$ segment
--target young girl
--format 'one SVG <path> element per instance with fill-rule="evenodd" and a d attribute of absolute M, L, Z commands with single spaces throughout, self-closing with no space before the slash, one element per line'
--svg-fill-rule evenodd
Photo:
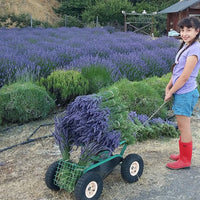
<path fill-rule="evenodd" d="M 165 101 L 169 101 L 173 95 L 174 99 L 173 106 L 173 110 L 176 116 L 177 122 L 178 127 L 181 134 L 179 142 L 179 155 L 173 154 L 169 157 L 176 162 L 167 163 L 167 167 L 171 169 L 177 169 L 186 168 L 190 167 L 191 163 L 192 153 L 192 137 L 190 125 L 190 119 L 193 109 L 199 98 L 199 94 L 197 88 L 196 78 L 198 74 L 200 67 L 200 44 L 198 41 L 200 32 L 200 22 L 197 18 L 193 17 L 188 17 L 181 20 L 178 25 L 180 29 L 180 35 L 183 41 L 178 51 L 175 59 L 175 63 L 172 68 L 172 76 L 169 82 L 166 87 L 165 92 Z"/>

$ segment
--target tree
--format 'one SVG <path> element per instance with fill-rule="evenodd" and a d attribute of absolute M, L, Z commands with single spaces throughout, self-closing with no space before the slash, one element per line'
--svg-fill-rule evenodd
<path fill-rule="evenodd" d="M 180 0 L 169 0 L 165 1 L 161 0 L 129 0 L 133 5 L 135 9 L 136 12 L 141 12 L 139 11 L 145 10 L 149 12 L 160 11 L 178 2 Z"/>
<path fill-rule="evenodd" d="M 87 23 L 94 21 L 98 15 L 99 23 L 104 26 L 110 24 L 114 24 L 116 23 L 123 24 L 124 21 L 123 20 L 122 10 L 124 10 L 127 12 L 131 12 L 133 9 L 133 5 L 127 0 L 97 0 L 95 5 L 92 5 L 90 6 L 83 12 L 82 17 L 83 21 Z"/>
<path fill-rule="evenodd" d="M 144 0 L 129 0 L 135 7 L 136 3 L 140 3 Z"/>
<path fill-rule="evenodd" d="M 63 1 L 61 5 L 58 9 L 54 9 L 54 11 L 58 14 L 62 16 L 66 14 L 72 16 L 79 18 L 81 18 L 82 12 L 89 6 L 94 4 L 95 2 L 95 0 L 83 0 L 85 1 L 79 0 L 68 0 L 66 1 L 67 0 Z"/>

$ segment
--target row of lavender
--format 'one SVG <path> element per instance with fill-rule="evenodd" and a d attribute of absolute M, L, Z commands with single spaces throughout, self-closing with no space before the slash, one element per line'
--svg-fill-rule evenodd
<path fill-rule="evenodd" d="M 109 33 L 105 28 L 85 28 L 81 29 L 77 28 L 60 28 L 56 29 L 28 28 L 22 29 L 0 29 L 0 86 L 14 81 L 18 78 L 31 76 L 32 80 L 38 80 L 39 78 L 48 76 L 53 70 L 62 68 L 67 69 L 75 69 L 79 70 L 83 67 L 90 66 L 106 66 L 110 70 L 114 81 L 118 80 L 122 77 L 126 77 L 130 80 L 139 80 L 148 76 L 156 75 L 159 76 L 168 72 L 170 66 L 173 61 L 175 52 L 177 48 L 177 41 L 171 38 L 163 37 L 153 40 L 151 37 L 129 32 L 127 33 L 119 32 Z"/>

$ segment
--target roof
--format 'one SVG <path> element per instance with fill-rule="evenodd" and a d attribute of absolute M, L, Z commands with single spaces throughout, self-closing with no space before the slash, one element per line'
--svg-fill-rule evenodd
<path fill-rule="evenodd" d="M 186 9 L 189 7 L 190 7 L 196 4 L 196 3 L 200 3 L 200 0 L 183 0 L 181 1 L 180 1 L 165 9 L 159 12 L 160 14 L 169 13 L 173 13 L 185 10 Z"/>

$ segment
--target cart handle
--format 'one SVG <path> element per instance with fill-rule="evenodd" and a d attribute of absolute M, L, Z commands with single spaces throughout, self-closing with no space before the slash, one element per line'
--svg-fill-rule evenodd
<path fill-rule="evenodd" d="M 121 141 L 120 144 L 121 145 L 125 143 L 126 143 L 125 139 L 124 141 Z"/>
<path fill-rule="evenodd" d="M 126 141 L 122 141 L 121 140 L 120 145 L 124 144 L 124 145 L 120 153 L 120 154 L 122 157 L 127 147 Z"/>

